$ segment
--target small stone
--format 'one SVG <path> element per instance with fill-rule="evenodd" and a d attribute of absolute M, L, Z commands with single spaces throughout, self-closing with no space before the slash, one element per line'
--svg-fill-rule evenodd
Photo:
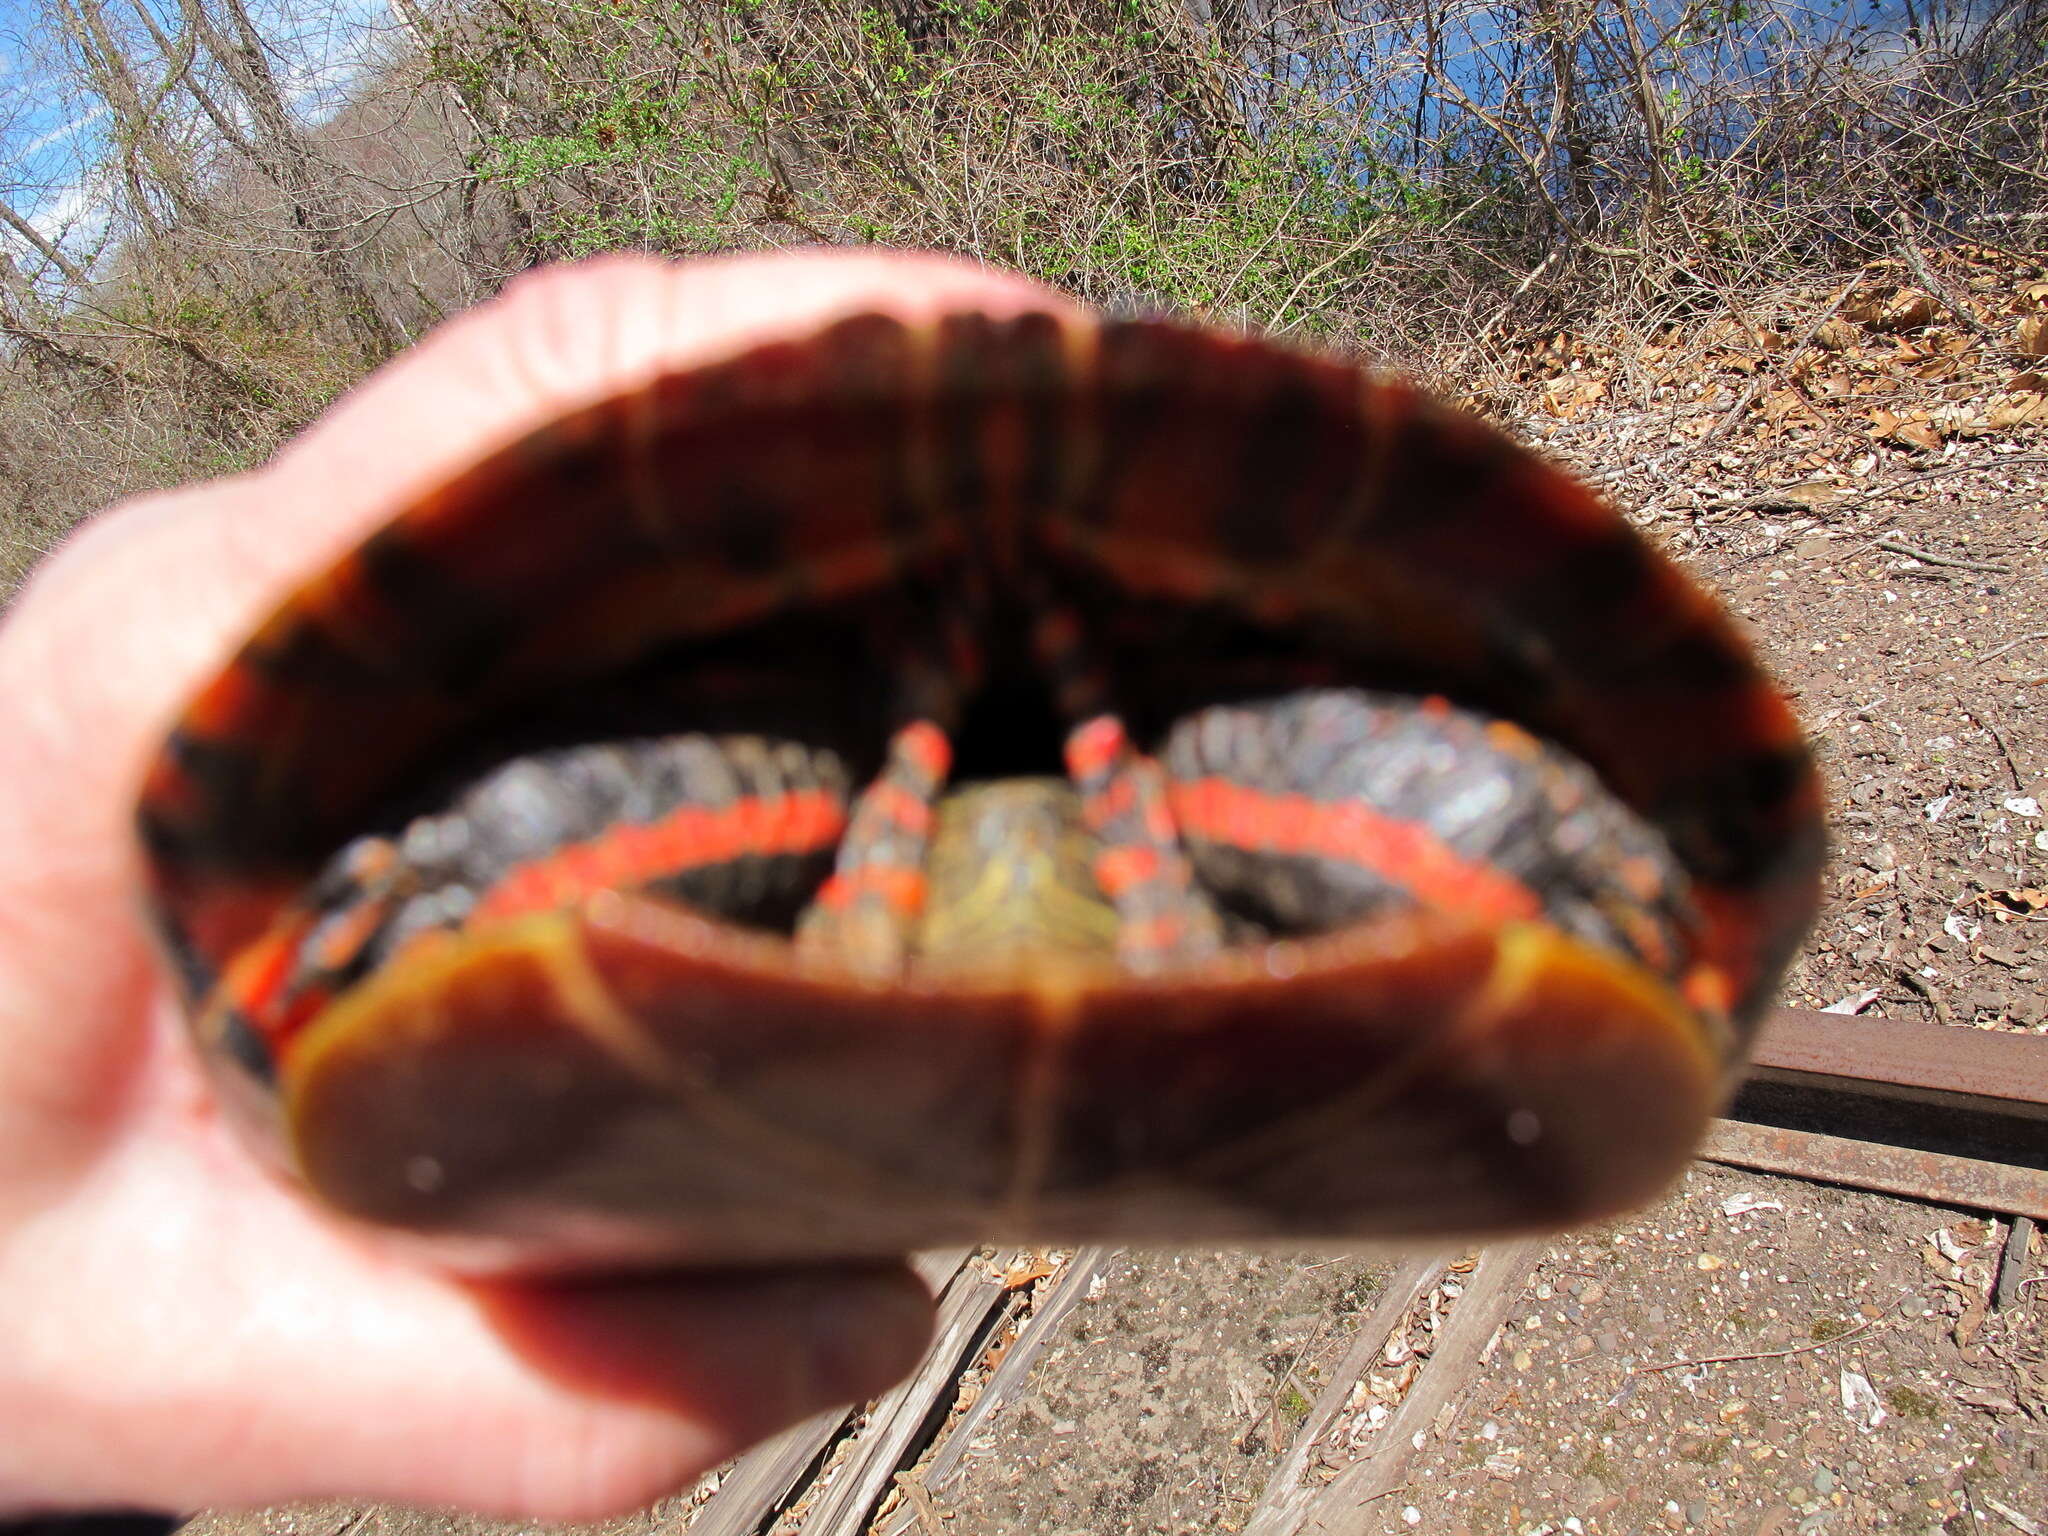
<path fill-rule="evenodd" d="M 1620 1335 L 1615 1329 L 1603 1330 L 1596 1335 L 1596 1346 L 1602 1355 L 1612 1355 L 1617 1352 L 1620 1342 Z"/>
<path fill-rule="evenodd" d="M 1708 1272 L 1717 1271 L 1724 1267 L 1726 1261 L 1717 1255 L 1709 1253 L 1701 1253 L 1696 1257 L 1695 1264 L 1699 1270 Z"/>
<path fill-rule="evenodd" d="M 1401 1516 L 1404 1523 L 1412 1527 L 1420 1524 L 1423 1515 L 1418 1507 L 1411 1505 L 1403 1508 Z"/>
<path fill-rule="evenodd" d="M 1689 1502 L 1685 1507 L 1684 1515 L 1688 1523 L 1697 1525 L 1703 1522 L 1707 1518 L 1708 1508 L 1704 1501 L 1695 1500 Z"/>
<path fill-rule="evenodd" d="M 1833 1492 L 1836 1485 L 1836 1478 L 1830 1470 L 1823 1468 L 1815 1472 L 1813 1479 L 1813 1486 L 1816 1494 L 1824 1498 Z"/>
<path fill-rule="evenodd" d="M 1533 1355 L 1528 1349 L 1518 1349 L 1513 1356 L 1513 1368 L 1518 1372 L 1525 1372 L 1532 1368 L 1533 1362 Z"/>

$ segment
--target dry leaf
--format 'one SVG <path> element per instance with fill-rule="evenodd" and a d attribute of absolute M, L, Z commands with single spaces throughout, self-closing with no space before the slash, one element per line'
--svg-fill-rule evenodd
<path fill-rule="evenodd" d="M 1914 329 L 1930 324 L 1938 312 L 1935 302 L 1930 296 L 1916 289 L 1900 288 L 1864 290 L 1844 305 L 1841 315 L 1871 331 L 1883 333 Z"/>
<path fill-rule="evenodd" d="M 1996 905 L 2017 913 L 2029 913 L 2048 910 L 2048 887 L 2030 887 L 1985 892 L 1973 899 L 1979 903 Z"/>
<path fill-rule="evenodd" d="M 1003 1287 L 1005 1291 L 1015 1290 L 1054 1273 L 1056 1266 L 1043 1257 L 1013 1265 L 1003 1276 Z"/>
<path fill-rule="evenodd" d="M 1814 344 L 1826 351 L 1844 351 L 1855 345 L 1859 337 L 1859 333 L 1854 325 L 1845 320 L 1837 318 L 1824 322 L 1814 333 Z"/>
<path fill-rule="evenodd" d="M 1938 451 L 1942 444 L 1942 435 L 1934 426 L 1925 421 L 1910 421 L 1898 425 L 1889 435 L 1892 440 L 1923 451 Z"/>
<path fill-rule="evenodd" d="M 2048 421 L 2048 394 L 2010 394 L 1999 397 L 1992 402 L 1986 415 L 1987 424 L 1991 429 L 2002 430 L 2034 421 Z"/>
<path fill-rule="evenodd" d="M 2048 315 L 2037 314 L 2024 317 L 2016 324 L 2015 333 L 2017 350 L 2028 356 L 2048 356 Z"/>

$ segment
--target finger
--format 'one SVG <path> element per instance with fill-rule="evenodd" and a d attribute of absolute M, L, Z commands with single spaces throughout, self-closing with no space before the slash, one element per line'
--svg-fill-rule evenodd
<path fill-rule="evenodd" d="M 820 1409 L 869 1397 L 913 1366 L 929 1330 L 930 1305 L 918 1283 L 896 1268 L 739 1275 L 671 1275 L 583 1284 L 469 1286 L 397 1261 L 312 1213 L 236 1154 L 207 1115 L 195 1079 L 97 1168 L 92 1199 L 56 1207 L 0 1244 L 0 1294 L 36 1327 L 13 1330 L 0 1369 L 0 1508 L 27 1498 L 58 1506 L 124 1504 L 181 1508 L 329 1495 L 472 1507 L 536 1518 L 584 1518 L 633 1506 L 666 1492 L 761 1436 Z"/>

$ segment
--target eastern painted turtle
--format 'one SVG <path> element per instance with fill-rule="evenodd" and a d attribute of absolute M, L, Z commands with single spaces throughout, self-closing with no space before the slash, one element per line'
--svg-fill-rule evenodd
<path fill-rule="evenodd" d="M 186 709 L 148 775 L 139 811 L 153 914 L 226 1097 L 321 1201 L 358 1219 L 432 1236 L 460 1261 L 572 1266 L 654 1257 L 753 1263 L 1002 1238 L 1207 1242 L 1535 1230 L 1616 1211 L 1673 1178 L 1738 1073 L 1747 1036 L 1812 915 L 1822 840 L 1816 784 L 1798 725 L 1720 609 L 1579 484 L 1482 423 L 1339 362 L 1174 324 L 958 314 L 919 326 L 871 315 L 656 380 L 558 419 L 423 497 L 290 597 Z"/>

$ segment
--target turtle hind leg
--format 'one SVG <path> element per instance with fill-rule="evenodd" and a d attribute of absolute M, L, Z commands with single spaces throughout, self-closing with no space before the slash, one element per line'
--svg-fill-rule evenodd
<path fill-rule="evenodd" d="M 1125 966 L 1140 974 L 1154 974 L 1205 960 L 1224 946 L 1223 925 L 1217 910 L 1197 882 L 1169 806 L 1167 779 L 1157 762 L 1135 751 L 1120 720 L 1105 713 L 1085 722 L 1070 733 L 1065 746 L 1069 772 L 1082 798 L 1083 816 L 1102 846 L 1095 860 L 1095 879 L 1116 910 L 1119 919 L 1118 954 Z"/>
<path fill-rule="evenodd" d="M 946 784 L 951 765 L 951 749 L 945 733 L 930 720 L 920 718 L 891 737 L 880 772 L 855 800 L 832 872 L 798 922 L 795 941 L 804 956 L 831 960 L 861 975 L 884 980 L 903 976 L 926 899 L 926 867 L 937 799 Z"/>

